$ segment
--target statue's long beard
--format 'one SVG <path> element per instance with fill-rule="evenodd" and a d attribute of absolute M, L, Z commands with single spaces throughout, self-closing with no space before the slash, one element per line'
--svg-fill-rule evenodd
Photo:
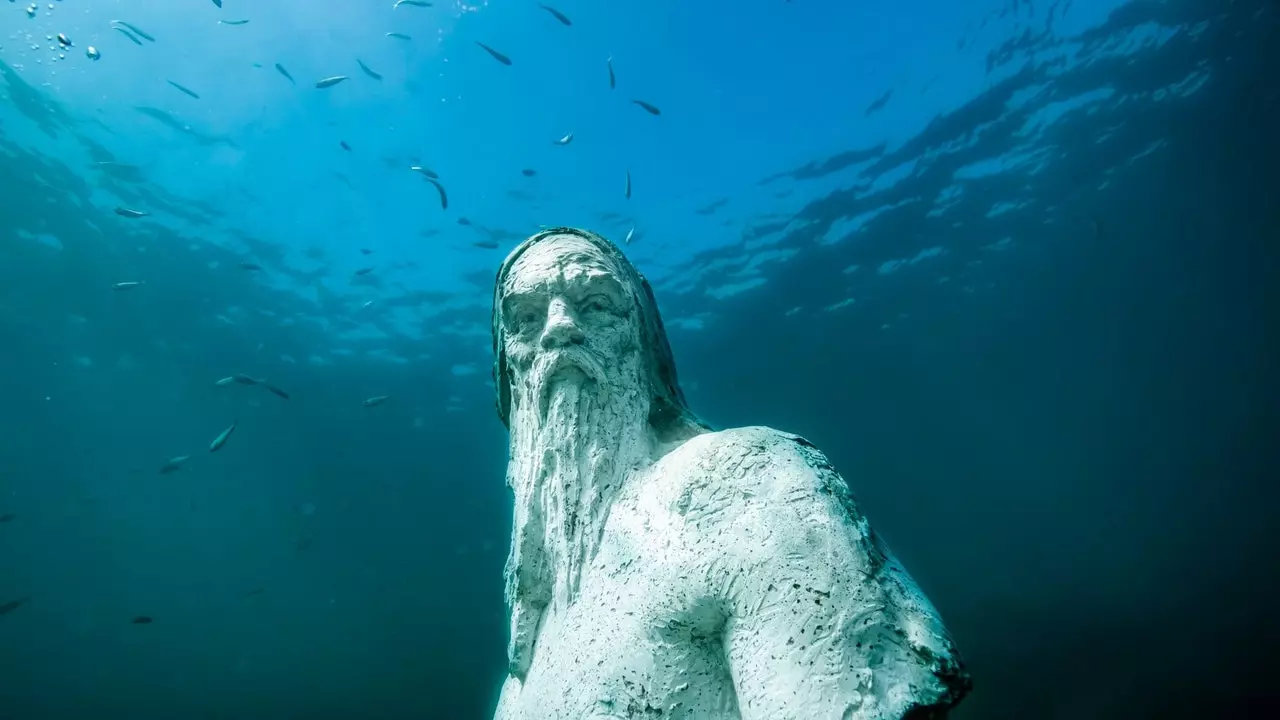
<path fill-rule="evenodd" d="M 512 609 L 511 659 L 514 671 L 530 662 L 538 624 L 546 607 L 562 608 L 575 601 L 585 569 L 597 553 L 611 503 L 629 472 L 644 462 L 648 454 L 647 407 L 638 383 L 602 384 L 600 370 L 582 358 L 586 371 L 551 360 L 533 367 L 512 406 L 509 481 L 515 495 L 513 538 L 506 568 L 507 600 Z M 635 377 L 633 368 L 610 368 L 609 376 Z"/>

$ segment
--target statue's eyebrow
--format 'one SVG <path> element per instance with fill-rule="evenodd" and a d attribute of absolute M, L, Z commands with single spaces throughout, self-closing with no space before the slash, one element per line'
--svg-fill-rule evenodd
<path fill-rule="evenodd" d="M 505 293 L 502 299 L 502 313 L 505 315 L 513 311 L 514 308 L 535 294 L 535 291 L 527 289 L 521 290 L 513 290 Z"/>
<path fill-rule="evenodd" d="M 585 278 L 582 288 L 582 293 L 587 294 L 593 292 L 605 291 L 615 295 L 621 296 L 623 293 L 623 285 L 612 272 L 606 272 L 599 274 L 593 274 Z"/>

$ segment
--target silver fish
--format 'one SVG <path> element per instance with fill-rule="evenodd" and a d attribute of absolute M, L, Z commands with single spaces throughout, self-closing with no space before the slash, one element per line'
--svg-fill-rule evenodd
<path fill-rule="evenodd" d="M 565 26 L 571 26 L 572 24 L 569 18 L 559 11 L 547 5 L 539 3 L 539 7 L 548 12 Z"/>
<path fill-rule="evenodd" d="M 407 41 L 411 41 L 412 40 L 411 36 L 403 33 L 395 32 L 388 32 L 384 34 L 386 37 L 391 38 Z"/>
<path fill-rule="evenodd" d="M 555 144 L 560 145 L 566 145 L 572 142 L 574 137 L 572 132 L 570 132 L 558 140 L 554 141 Z"/>
<path fill-rule="evenodd" d="M 139 218 L 148 216 L 150 213 L 143 211 L 136 210 L 123 207 L 118 207 L 113 211 L 117 214 L 124 217 L 133 218 Z"/>
<path fill-rule="evenodd" d="M 228 376 L 217 380 L 214 384 L 215 386 L 220 387 L 226 386 L 232 384 L 236 380 L 235 376 Z"/>
<path fill-rule="evenodd" d="M 373 407 L 381 404 L 387 401 L 391 396 L 374 396 L 368 398 L 363 401 L 363 406 L 368 407 Z"/>
<path fill-rule="evenodd" d="M 606 63 L 608 71 L 609 83 L 610 89 L 616 89 L 616 79 L 613 67 L 612 66 L 612 60 L 611 56 L 607 58 Z"/>
<path fill-rule="evenodd" d="M 512 61 L 509 57 L 478 41 L 475 41 L 477 45 L 483 49 L 496 60 L 501 63 L 508 66 L 513 65 Z"/>
<path fill-rule="evenodd" d="M 420 173 L 429 179 L 439 179 L 439 175 L 431 169 L 424 166 L 416 165 L 409 167 L 412 171 Z"/>
<path fill-rule="evenodd" d="M 432 3 L 421 0 L 397 0 L 393 6 L 393 10 L 403 5 L 418 7 L 431 7 Z"/>
<path fill-rule="evenodd" d="M 641 100 L 633 99 L 632 102 L 645 110 L 655 116 L 661 115 L 660 109 L 649 103 Z"/>
<path fill-rule="evenodd" d="M 217 24 L 221 24 L 233 26 L 238 26 L 247 24 L 249 22 L 248 18 L 243 20 L 219 20 Z"/>
<path fill-rule="evenodd" d="M 165 463 L 160 467 L 159 472 L 161 474 L 169 474 L 182 468 L 183 463 L 191 457 L 187 455 L 181 455 L 167 459 Z"/>
<path fill-rule="evenodd" d="M 439 180 L 427 177 L 427 181 L 434 185 L 438 192 L 442 209 L 448 209 L 448 196 L 446 190 Z"/>
<path fill-rule="evenodd" d="M 635 231 L 634 225 L 628 232 L 624 240 L 624 244 L 629 245 L 633 238 Z"/>
<path fill-rule="evenodd" d="M 342 82 L 349 78 L 346 76 L 339 75 L 324 78 L 314 84 L 317 89 L 322 89 L 327 88 Z"/>
<path fill-rule="evenodd" d="M 358 65 L 365 74 L 375 80 L 382 80 L 383 76 L 371 69 L 358 58 L 356 60 Z"/>
<path fill-rule="evenodd" d="M 195 99 L 200 99 L 200 95 L 193 91 L 171 80 L 166 80 L 167 83 L 187 95 Z"/>
<path fill-rule="evenodd" d="M 209 444 L 209 452 L 215 452 L 225 445 L 228 439 L 237 427 L 238 421 L 234 421 L 231 425 L 223 431 Z"/>
<path fill-rule="evenodd" d="M 139 28 L 121 20 L 111 20 L 110 24 L 117 29 L 124 28 L 130 33 L 151 42 L 155 42 L 155 38 L 143 31 Z"/>
<path fill-rule="evenodd" d="M 277 71 L 292 83 L 296 84 L 295 80 L 283 65 L 277 62 L 274 66 Z"/>
<path fill-rule="evenodd" d="M 142 46 L 143 42 L 136 37 L 126 29 L 118 26 L 114 26 L 115 31 L 116 30 L 125 36 L 138 46 Z"/>
<path fill-rule="evenodd" d="M 626 172 L 625 193 L 625 198 L 630 199 L 632 192 L 632 182 L 630 173 L 628 168 Z"/>
<path fill-rule="evenodd" d="M 123 282 L 118 282 L 112 285 L 113 290 L 121 291 L 133 289 L 146 283 L 143 281 L 125 281 Z"/>

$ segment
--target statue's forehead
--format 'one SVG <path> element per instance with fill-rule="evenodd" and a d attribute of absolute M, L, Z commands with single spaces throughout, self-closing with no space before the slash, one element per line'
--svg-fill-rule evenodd
<path fill-rule="evenodd" d="M 553 288 L 558 286 L 593 285 L 603 282 L 621 282 L 612 261 L 595 246 L 586 240 L 569 235 L 564 235 L 541 240 L 527 249 L 514 263 L 504 282 L 504 294 L 522 294 Z"/>

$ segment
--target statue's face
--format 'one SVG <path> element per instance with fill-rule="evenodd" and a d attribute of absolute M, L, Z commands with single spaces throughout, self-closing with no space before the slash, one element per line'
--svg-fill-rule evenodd
<path fill-rule="evenodd" d="M 589 378 L 605 385 L 621 381 L 615 370 L 628 365 L 640 344 L 634 290 L 625 284 L 611 261 L 586 240 L 570 235 L 561 235 L 539 241 L 518 258 L 505 279 L 500 310 L 508 362 L 516 380 L 528 379 L 539 385 L 557 380 Z"/>

